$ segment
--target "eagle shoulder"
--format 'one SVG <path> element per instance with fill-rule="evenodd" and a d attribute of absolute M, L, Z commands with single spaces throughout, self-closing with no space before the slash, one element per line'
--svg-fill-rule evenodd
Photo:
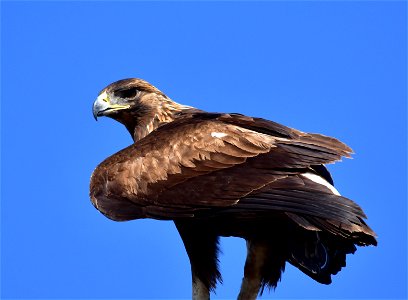
<path fill-rule="evenodd" d="M 257 119 L 235 114 L 212 114 L 202 112 L 180 116 L 174 121 L 160 127 L 135 143 L 108 158 L 95 169 L 91 179 L 91 198 L 94 205 L 103 213 L 111 218 L 130 219 L 146 217 L 169 218 L 180 216 L 182 211 L 192 215 L 197 210 L 207 207 L 227 207 L 235 204 L 243 197 L 279 179 L 286 177 L 300 168 L 307 168 L 313 165 L 334 162 L 344 156 L 348 156 L 351 150 L 341 142 L 324 136 L 304 133 L 267 120 Z M 123 215 L 112 217 L 113 214 L 120 215 L 118 206 L 125 207 Z M 159 211 L 162 215 L 157 215 L 157 207 L 166 208 Z"/>

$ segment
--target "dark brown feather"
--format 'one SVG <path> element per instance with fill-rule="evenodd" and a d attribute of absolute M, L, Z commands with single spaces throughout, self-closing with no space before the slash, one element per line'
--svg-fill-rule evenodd
<path fill-rule="evenodd" d="M 276 287 L 286 260 L 320 283 L 331 283 L 331 274 L 336 274 L 345 264 L 346 255 L 355 251 L 355 245 L 376 245 L 375 234 L 364 221 L 366 217 L 361 208 L 351 200 L 336 194 L 328 187 L 313 181 L 303 175 L 307 173 L 316 174 L 333 185 L 332 177 L 323 164 L 334 163 L 344 157 L 349 157 L 352 151 L 349 147 L 336 139 L 318 134 L 305 133 L 268 120 L 236 114 L 207 113 L 175 103 L 154 87 L 142 80 L 130 79 L 115 83 L 104 90 L 115 91 L 132 87 L 141 91 L 140 97 L 133 99 L 133 109 L 114 115 L 115 119 L 124 124 L 134 139 L 134 144 L 109 157 L 96 168 L 91 177 L 90 194 L 93 205 L 110 219 L 121 221 L 142 218 L 169 219 L 175 220 L 191 261 L 193 271 L 208 288 L 215 288 L 216 281 L 222 279 L 217 267 L 218 236 L 240 236 L 270 253 L 262 269 L 262 290 L 265 285 Z M 204 239 L 193 238 L 198 232 Z"/>
<path fill-rule="evenodd" d="M 213 207 L 222 207 L 235 204 L 244 196 L 257 190 L 283 176 L 282 173 L 276 173 L 277 169 L 287 168 L 290 174 L 292 169 L 307 168 L 312 165 L 334 162 L 351 151 L 340 142 L 326 141 L 325 137 L 309 135 L 272 123 L 267 128 L 270 134 L 277 132 L 280 136 L 275 136 L 257 132 L 247 128 L 257 128 L 268 121 L 257 119 L 248 126 L 249 118 L 235 115 L 215 115 L 207 116 L 204 112 L 183 117 L 159 128 L 139 141 L 104 161 L 95 171 L 93 178 L 106 174 L 109 178 L 108 184 L 91 184 L 91 196 L 97 194 L 114 195 L 126 202 L 131 202 L 138 206 L 143 206 L 147 204 L 166 207 L 182 205 L 196 207 L 207 205 Z M 246 128 L 240 126 L 244 117 Z M 313 139 L 317 140 L 315 144 L 310 143 Z M 232 122 L 236 119 L 237 126 Z M 214 133 L 220 136 L 214 138 Z M 225 118 L 229 123 L 224 123 Z"/>

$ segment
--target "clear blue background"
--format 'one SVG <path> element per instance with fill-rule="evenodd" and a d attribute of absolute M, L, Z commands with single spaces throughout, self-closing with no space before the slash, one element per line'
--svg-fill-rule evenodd
<path fill-rule="evenodd" d="M 130 137 L 122 126 L 109 119 L 94 122 L 91 106 L 99 91 L 113 81 L 128 77 L 145 78 L 176 101 L 210 111 L 238 112 L 271 119 L 302 130 L 335 136 L 352 146 L 356 153 L 353 159 L 330 167 L 339 190 L 362 206 L 369 217 L 369 223 L 379 235 L 379 246 L 361 249 L 353 256 L 348 256 L 347 268 L 337 275 L 330 286 L 320 285 L 289 265 L 275 293 L 265 294 L 264 298 L 406 298 L 407 266 L 407 151 L 406 113 L 407 109 L 407 6 L 405 2 L 320 2 L 4 2 L 1 14 L 1 149 L 2 153 L 1 236 L 1 298 L 189 298 L 191 290 L 189 261 L 172 222 L 145 220 L 116 223 L 105 218 L 91 206 L 88 196 L 89 177 L 95 166 L 105 158 L 131 143 Z M 222 242 L 221 270 L 224 276 L 224 285 L 218 287 L 216 298 L 235 298 L 241 282 L 245 252 L 244 240 L 225 238 Z"/>

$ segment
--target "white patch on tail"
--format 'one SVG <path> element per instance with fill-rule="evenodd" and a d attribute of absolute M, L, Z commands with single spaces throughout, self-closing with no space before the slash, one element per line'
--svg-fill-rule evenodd
<path fill-rule="evenodd" d="M 332 191 L 333 194 L 340 196 L 340 194 L 334 186 L 333 186 L 323 178 L 320 176 L 313 173 L 308 173 L 310 172 L 302 174 L 303 177 L 305 177 L 314 182 L 325 186 Z"/>
<path fill-rule="evenodd" d="M 211 135 L 212 137 L 217 138 L 221 138 L 227 136 L 227 134 L 219 132 L 212 132 Z"/>

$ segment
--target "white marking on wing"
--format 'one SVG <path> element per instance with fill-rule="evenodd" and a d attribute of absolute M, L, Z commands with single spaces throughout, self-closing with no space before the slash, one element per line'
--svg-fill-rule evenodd
<path fill-rule="evenodd" d="M 333 194 L 340 196 L 340 194 L 334 186 L 333 186 L 323 178 L 320 176 L 313 173 L 308 173 L 310 172 L 302 174 L 302 175 L 310 180 L 314 181 L 314 182 L 325 186 L 332 191 Z"/>
<path fill-rule="evenodd" d="M 227 134 L 219 132 L 212 132 L 211 135 L 212 137 L 217 138 L 221 138 L 227 136 Z"/>

